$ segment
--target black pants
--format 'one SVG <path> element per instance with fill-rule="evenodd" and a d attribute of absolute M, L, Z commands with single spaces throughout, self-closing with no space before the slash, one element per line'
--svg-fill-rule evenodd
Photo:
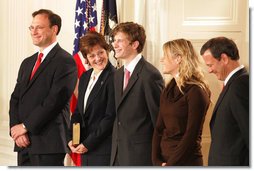
<path fill-rule="evenodd" d="M 64 159 L 66 154 L 65 153 L 49 154 L 29 154 L 28 150 L 27 149 L 21 150 L 23 151 L 18 152 L 18 166 L 64 166 Z"/>

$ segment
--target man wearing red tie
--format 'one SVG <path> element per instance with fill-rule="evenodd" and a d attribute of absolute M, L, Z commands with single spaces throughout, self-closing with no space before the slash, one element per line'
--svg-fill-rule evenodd
<path fill-rule="evenodd" d="M 123 60 L 124 66 L 115 72 L 115 94 L 116 116 L 113 129 L 112 140 L 111 165 L 122 166 L 147 166 L 152 165 L 151 155 L 152 143 L 152 136 L 159 109 L 159 102 L 161 91 L 164 86 L 163 78 L 158 70 L 154 66 L 147 62 L 141 54 L 144 46 L 146 37 L 144 28 L 142 26 L 132 22 L 128 22 L 124 23 L 121 23 L 114 28 L 112 33 L 114 38 L 113 47 L 115 51 L 115 57 Z"/>
<path fill-rule="evenodd" d="M 225 37 L 218 37 L 209 40 L 203 45 L 200 52 L 208 68 L 208 72 L 216 75 L 218 79 L 224 82 L 224 87 L 216 103 L 210 123 L 211 137 L 211 144 L 209 153 L 208 166 L 249 166 L 249 75 L 243 65 L 240 65 L 239 58 L 240 58 L 237 46 L 233 41 Z"/>
<path fill-rule="evenodd" d="M 39 47 L 39 52 L 25 59 L 22 63 L 20 67 L 16 85 L 10 100 L 10 109 L 9 113 L 10 119 L 10 134 L 15 143 L 14 151 L 18 152 L 18 166 L 63 166 L 65 155 L 68 151 L 66 139 L 66 135 L 69 122 L 69 100 L 73 92 L 77 79 L 76 65 L 71 55 L 59 46 L 56 39 L 61 27 L 61 18 L 50 10 L 42 9 L 32 13 L 33 18 L 31 26 L 29 28 L 32 38 L 33 44 Z"/>

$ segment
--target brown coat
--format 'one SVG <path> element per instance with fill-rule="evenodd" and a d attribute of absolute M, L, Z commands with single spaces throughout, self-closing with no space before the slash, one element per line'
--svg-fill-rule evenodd
<path fill-rule="evenodd" d="M 181 165 L 184 166 L 203 165 L 201 150 L 201 141 L 202 129 L 204 121 L 205 116 L 209 106 L 210 101 L 209 96 L 203 89 L 196 85 L 186 85 L 183 89 L 184 94 L 182 94 L 176 84 L 174 78 L 170 83 L 164 90 L 162 93 L 160 101 L 160 110 L 153 136 L 152 153 L 152 159 L 154 165 L 160 165 L 164 162 L 166 162 L 168 166 L 177 166 Z"/>

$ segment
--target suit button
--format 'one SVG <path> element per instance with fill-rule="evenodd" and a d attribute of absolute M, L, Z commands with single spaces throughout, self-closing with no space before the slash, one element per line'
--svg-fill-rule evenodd
<path fill-rule="evenodd" d="M 118 123 L 119 127 L 121 124 L 120 120 Z"/>

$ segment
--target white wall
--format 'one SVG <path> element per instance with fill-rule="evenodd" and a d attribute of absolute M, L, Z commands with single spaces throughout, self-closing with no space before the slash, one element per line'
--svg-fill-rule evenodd
<path fill-rule="evenodd" d="M 186 38 L 192 41 L 198 52 L 204 42 L 212 37 L 219 36 L 226 36 L 234 39 L 240 49 L 241 61 L 244 65 L 249 66 L 249 57 L 248 0 L 155 0 L 117 0 L 118 7 L 119 21 L 132 21 L 140 23 L 145 27 L 147 35 L 147 42 L 143 53 L 148 60 L 160 69 L 159 59 L 162 55 L 162 44 L 167 41 L 178 38 Z M 28 28 L 32 19 L 31 15 L 33 11 L 43 8 L 47 8 L 52 10 L 61 16 L 63 21 L 62 29 L 58 38 L 60 45 L 72 54 L 74 34 L 74 21 L 76 0 L 0 0 L 0 35 L 1 39 L 0 44 L 0 165 L 16 165 L 16 154 L 12 151 L 13 145 L 8 133 L 8 121 L 9 99 L 15 85 L 17 74 L 21 61 L 29 55 L 33 54 L 37 50 L 32 44 Z M 210 108 L 205 124 L 203 138 L 203 150 L 205 154 L 204 158 L 206 163 L 210 137 L 208 125 L 210 118 L 212 108 Z M 217 99 L 221 83 L 212 75 L 207 75 L 213 94 L 212 99 L 215 103 Z M 169 79 L 166 75 L 164 79 Z"/>

